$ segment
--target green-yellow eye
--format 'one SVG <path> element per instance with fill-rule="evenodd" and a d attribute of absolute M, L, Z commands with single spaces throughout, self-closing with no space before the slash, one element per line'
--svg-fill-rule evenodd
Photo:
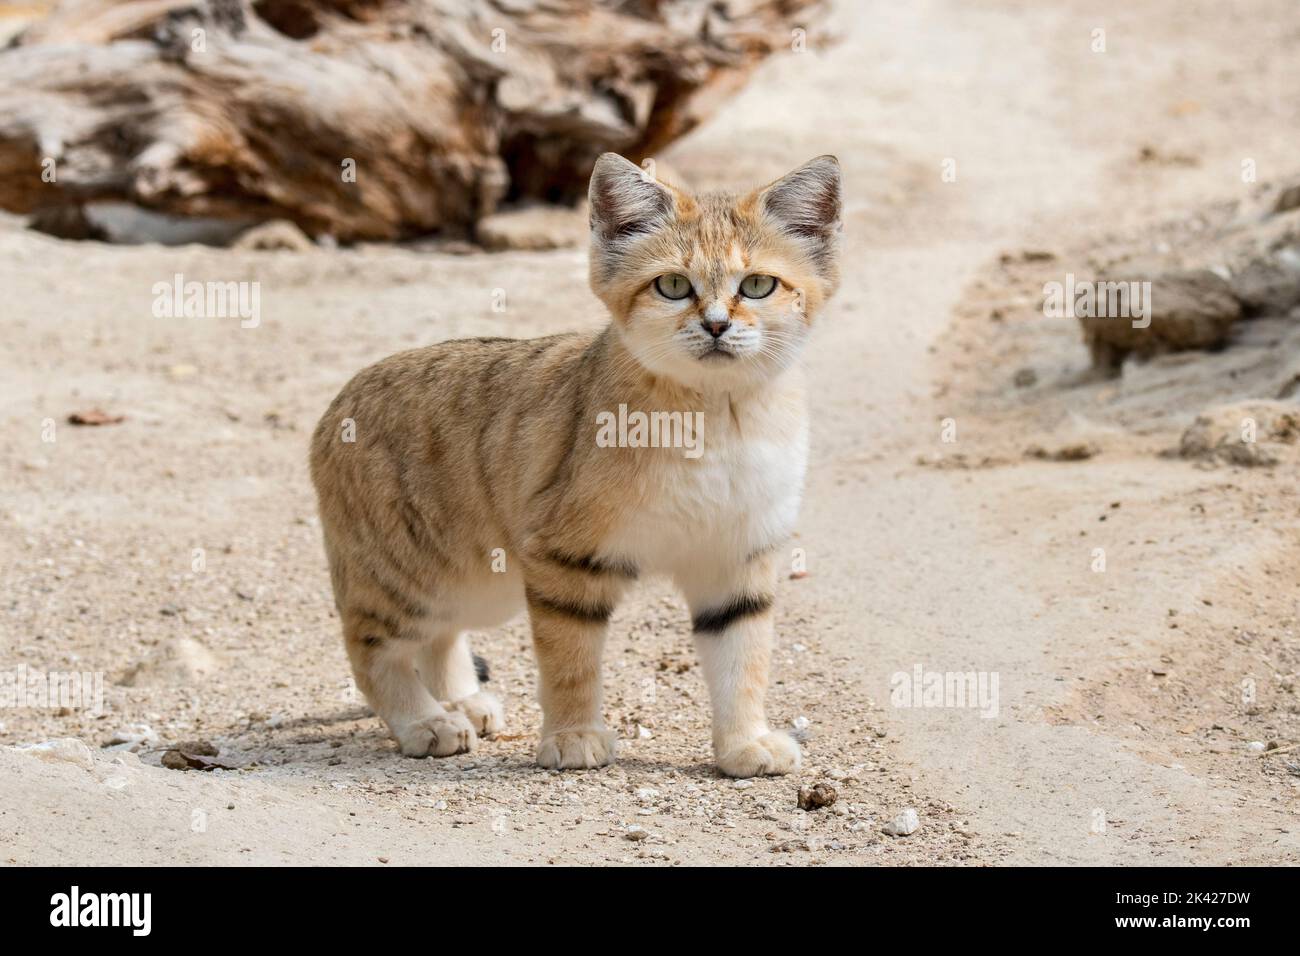
<path fill-rule="evenodd" d="M 657 291 L 666 298 L 672 300 L 679 300 L 689 296 L 692 290 L 690 281 L 684 276 L 680 274 L 667 274 L 655 278 L 654 285 Z"/>
<path fill-rule="evenodd" d="M 744 278 L 740 284 L 740 291 L 746 297 L 753 299 L 761 299 L 771 294 L 776 286 L 776 278 L 770 275 L 753 274 Z"/>

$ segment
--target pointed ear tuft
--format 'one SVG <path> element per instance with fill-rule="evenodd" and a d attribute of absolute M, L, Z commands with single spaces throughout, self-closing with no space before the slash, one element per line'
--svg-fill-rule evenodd
<path fill-rule="evenodd" d="M 762 190 L 761 198 L 764 209 L 778 224 L 783 231 L 798 238 L 813 240 L 828 246 L 834 239 L 840 227 L 841 205 L 841 179 L 839 162 L 833 155 L 822 155 L 810 161 Z"/>
<path fill-rule="evenodd" d="M 622 239 L 652 231 L 667 219 L 673 208 L 673 200 L 670 192 L 636 165 L 614 153 L 605 153 L 599 157 L 594 167 L 589 186 L 590 223 L 594 241 L 606 246 Z"/>

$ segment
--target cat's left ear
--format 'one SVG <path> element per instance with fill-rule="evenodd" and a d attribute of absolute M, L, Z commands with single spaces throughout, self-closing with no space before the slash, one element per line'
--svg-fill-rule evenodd
<path fill-rule="evenodd" d="M 761 207 L 781 231 L 803 242 L 817 258 L 834 258 L 837 251 L 841 214 L 841 179 L 839 162 L 834 155 L 823 155 L 814 159 L 759 191 L 758 197 Z"/>

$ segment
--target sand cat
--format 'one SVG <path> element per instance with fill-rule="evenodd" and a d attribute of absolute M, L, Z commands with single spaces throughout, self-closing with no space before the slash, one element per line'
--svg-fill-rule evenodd
<path fill-rule="evenodd" d="M 524 340 L 489 338 L 450 342 L 398 354 L 361 371 L 334 400 L 315 431 L 310 455 L 336 602 L 356 682 L 407 756 L 443 756 L 467 751 L 503 726 L 502 704 L 483 687 L 464 631 L 499 625 L 526 608 L 531 623 L 544 719 L 536 761 L 546 768 L 595 768 L 613 760 L 616 742 L 602 715 L 601 662 L 608 621 L 622 593 L 640 576 L 667 574 L 684 594 L 713 708 L 713 747 L 718 769 L 733 777 L 786 773 L 799 765 L 800 751 L 788 734 L 770 729 L 764 710 L 778 571 L 799 507 L 806 460 L 807 410 L 800 356 L 814 318 L 838 284 L 839 164 L 823 155 L 766 187 L 739 194 L 692 194 L 652 178 L 617 154 L 598 159 L 590 183 L 590 283 L 613 319 L 603 331 Z"/>

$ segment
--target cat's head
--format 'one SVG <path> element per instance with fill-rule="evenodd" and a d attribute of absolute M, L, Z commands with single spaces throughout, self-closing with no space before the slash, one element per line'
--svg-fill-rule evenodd
<path fill-rule="evenodd" d="M 597 160 L 590 182 L 591 240 L 590 280 L 594 292 L 609 307 L 616 328 L 630 352 L 646 369 L 695 389 L 734 388 L 760 383 L 790 366 L 800 354 L 815 316 L 839 283 L 840 167 L 834 156 L 820 156 L 769 185 L 741 194 L 692 194 L 660 182 L 617 154 L 606 153 Z"/>

